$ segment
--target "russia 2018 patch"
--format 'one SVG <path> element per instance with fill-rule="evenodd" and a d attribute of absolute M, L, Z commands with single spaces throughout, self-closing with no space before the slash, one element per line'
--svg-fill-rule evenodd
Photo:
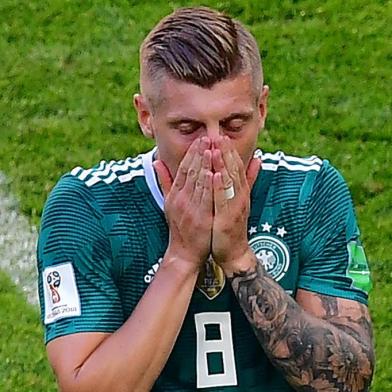
<path fill-rule="evenodd" d="M 73 267 L 71 263 L 65 263 L 45 268 L 45 269 L 42 273 L 44 296 L 45 310 L 44 324 L 49 324 L 63 318 L 80 316 L 81 312 L 79 293 L 78 292 Z"/>

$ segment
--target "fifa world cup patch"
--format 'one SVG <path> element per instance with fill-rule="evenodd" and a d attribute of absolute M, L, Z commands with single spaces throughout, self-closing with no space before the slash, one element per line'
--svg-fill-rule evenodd
<path fill-rule="evenodd" d="M 205 295 L 207 299 L 212 300 L 216 298 L 220 294 L 224 288 L 226 279 L 223 271 L 221 267 L 217 264 L 216 264 L 211 255 L 209 257 L 201 269 L 197 280 L 196 287 Z"/>
<path fill-rule="evenodd" d="M 59 265 L 48 267 L 42 272 L 45 309 L 45 314 L 44 323 L 49 324 L 63 318 L 80 316 L 81 312 L 80 300 L 73 268 L 72 263 L 65 263 Z"/>

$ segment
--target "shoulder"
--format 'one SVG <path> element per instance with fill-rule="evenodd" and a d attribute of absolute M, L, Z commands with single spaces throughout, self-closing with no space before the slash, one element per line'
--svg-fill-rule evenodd
<path fill-rule="evenodd" d="M 79 166 L 75 168 L 68 174 L 78 179 L 84 183 L 86 187 L 90 188 L 99 183 L 106 184 L 126 183 L 131 181 L 137 177 L 144 176 L 143 159 L 143 155 L 139 155 L 136 157 L 129 157 L 124 160 L 114 161 L 116 160 L 107 161 L 103 160 L 98 164 L 91 168 L 85 169 Z"/>
<path fill-rule="evenodd" d="M 43 220 L 45 222 L 49 216 L 63 216 L 67 214 L 78 214 L 89 211 L 99 218 L 105 214 L 110 206 L 110 213 L 122 211 L 124 202 L 123 198 L 131 193 L 128 186 L 134 187 L 134 180 L 144 176 L 144 172 L 142 160 L 142 154 L 134 158 L 129 157 L 123 160 L 115 161 L 107 161 L 103 160 L 98 164 L 90 168 L 83 168 L 79 166 L 62 176 L 51 192 L 44 207 Z"/>
<path fill-rule="evenodd" d="M 257 149 L 255 156 L 262 160 L 262 171 L 266 174 L 272 177 L 272 183 L 277 189 L 289 194 L 294 193 L 299 195 L 302 202 L 316 195 L 320 192 L 334 193 L 348 189 L 343 178 L 339 171 L 326 159 L 322 159 L 315 155 L 307 157 L 300 157 L 286 154 L 282 151 L 278 151 L 274 153 L 263 152 Z"/>
<path fill-rule="evenodd" d="M 257 150 L 254 155 L 262 160 L 262 170 L 263 170 L 281 173 L 290 172 L 306 173 L 312 171 L 319 172 L 326 161 L 321 160 L 318 156 L 314 155 L 309 157 L 299 157 L 285 154 L 283 151 L 278 151 L 274 153 L 270 153 Z"/>
<path fill-rule="evenodd" d="M 127 184 L 133 186 L 136 179 L 143 178 L 145 174 L 143 166 L 143 154 L 133 158 L 129 157 L 123 160 L 100 161 L 100 163 L 90 168 L 85 168 L 78 166 L 62 176 L 51 193 L 49 200 L 57 196 L 67 200 L 71 197 L 81 197 L 88 201 L 96 200 L 97 201 L 104 201 L 113 198 L 115 194 L 119 194 L 122 188 Z"/>

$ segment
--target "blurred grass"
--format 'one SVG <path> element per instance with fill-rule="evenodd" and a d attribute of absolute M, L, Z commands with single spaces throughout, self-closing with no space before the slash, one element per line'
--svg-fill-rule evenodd
<path fill-rule="evenodd" d="M 38 314 L 36 310 L 26 303 L 21 292 L 11 283 L 8 277 L 0 270 L 0 313 L 1 317 L 0 326 L 0 358 L 1 362 L 0 371 L 0 391 L 5 392 L 18 391 L 22 391 L 26 392 L 33 391 L 47 392 L 56 390 L 53 376 L 50 369 L 43 347 L 43 337 Z"/>
<path fill-rule="evenodd" d="M 370 303 L 375 325 L 377 349 L 377 370 L 373 390 L 381 392 L 392 390 L 392 378 L 389 366 L 389 358 L 392 351 L 391 288 L 392 281 L 390 247 L 392 234 L 391 96 L 390 89 L 392 52 L 391 43 L 392 2 L 355 0 L 316 2 L 312 0 L 296 1 L 238 1 L 205 1 L 201 3 L 229 12 L 244 22 L 257 37 L 264 62 L 265 80 L 271 89 L 267 127 L 260 136 L 260 146 L 266 150 L 282 149 L 291 154 L 306 155 L 316 154 L 329 159 L 342 171 L 352 191 L 365 244 L 375 281 Z M 160 18 L 178 6 L 202 4 L 194 1 L 82 1 L 19 1 L 3 0 L 0 4 L 0 51 L 3 55 L 0 64 L 0 168 L 11 180 L 11 188 L 20 200 L 21 210 L 37 225 L 48 192 L 62 174 L 77 165 L 90 166 L 101 159 L 119 159 L 149 148 L 152 142 L 142 139 L 132 107 L 132 94 L 138 90 L 138 47 L 145 35 Z M 44 356 L 36 313 L 26 305 L 18 292 L 1 276 L 1 285 L 10 296 L 0 309 L 1 328 L 8 330 L 11 325 L 22 332 L 28 323 L 35 326 L 17 335 L 16 342 L 29 339 L 34 350 L 16 350 L 17 344 L 1 338 L 0 362 L 17 355 L 14 360 L 26 367 L 23 378 L 19 378 L 18 365 L 7 366 L 0 375 L 8 384 L 0 390 L 25 391 L 50 390 L 52 379 L 46 369 L 42 374 L 43 387 L 34 387 L 36 359 Z M 20 312 L 29 312 L 31 318 L 27 320 L 19 317 Z"/>

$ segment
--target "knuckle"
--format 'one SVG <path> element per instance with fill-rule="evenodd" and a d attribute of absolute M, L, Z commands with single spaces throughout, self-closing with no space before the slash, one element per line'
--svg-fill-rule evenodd
<path fill-rule="evenodd" d="M 231 170 L 232 175 L 234 178 L 238 177 L 239 173 L 239 169 L 236 165 L 234 168 L 233 166 L 232 172 Z"/>
<path fill-rule="evenodd" d="M 190 168 L 187 173 L 188 177 L 191 179 L 196 179 L 196 174 L 197 176 L 196 170 L 192 168 Z"/>
<path fill-rule="evenodd" d="M 182 165 L 179 167 L 179 171 L 181 175 L 186 176 L 188 172 L 188 169 L 183 165 Z"/>
<path fill-rule="evenodd" d="M 204 184 L 203 180 L 199 178 L 198 177 L 198 181 L 197 179 L 195 186 L 196 184 L 196 188 L 200 189 L 203 188 Z"/>

